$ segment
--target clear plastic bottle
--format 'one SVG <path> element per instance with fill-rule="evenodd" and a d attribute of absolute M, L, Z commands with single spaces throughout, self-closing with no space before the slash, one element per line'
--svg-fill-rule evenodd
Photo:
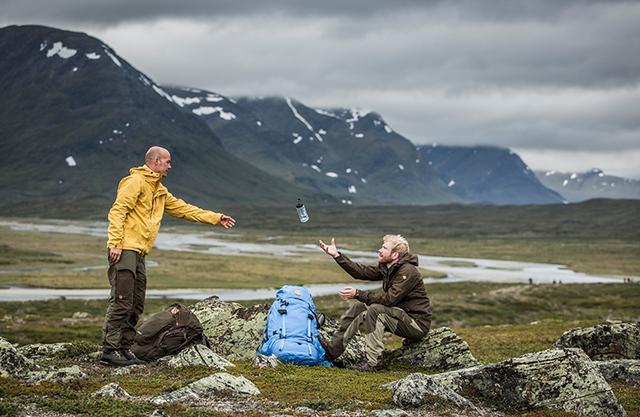
<path fill-rule="evenodd" d="M 305 223 L 309 220 L 309 216 L 303 203 L 299 197 L 297 200 L 296 208 L 299 219 L 301 223 Z"/>

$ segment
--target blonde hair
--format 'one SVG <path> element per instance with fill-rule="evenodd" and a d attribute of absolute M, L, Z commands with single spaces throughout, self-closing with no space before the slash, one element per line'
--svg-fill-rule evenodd
<path fill-rule="evenodd" d="M 402 255 L 409 252 L 410 250 L 408 242 L 403 236 L 399 235 L 386 235 L 382 238 L 384 243 L 391 243 L 392 247 L 391 252 L 394 253 L 398 253 Z"/>

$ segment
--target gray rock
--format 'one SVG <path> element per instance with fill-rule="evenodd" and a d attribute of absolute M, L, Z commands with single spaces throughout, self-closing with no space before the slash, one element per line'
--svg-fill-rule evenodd
<path fill-rule="evenodd" d="M 90 319 L 91 317 L 91 315 L 89 313 L 85 312 L 76 312 L 72 315 L 72 319 Z"/>
<path fill-rule="evenodd" d="M 65 351 L 74 345 L 71 343 L 54 343 L 52 344 L 32 344 L 23 346 L 18 348 L 18 352 L 31 359 L 39 359 L 49 357 L 57 353 Z"/>
<path fill-rule="evenodd" d="M 484 413 L 470 401 L 462 396 L 446 385 L 438 381 L 423 374 L 417 373 L 408 376 L 392 386 L 393 396 L 394 403 L 402 407 L 418 407 L 427 403 L 431 403 L 430 397 L 436 397 L 454 405 L 459 408 L 464 408 L 470 411 L 475 415 L 483 415 Z"/>
<path fill-rule="evenodd" d="M 460 394 L 486 405 L 491 405 L 510 412 L 526 411 L 535 408 L 546 408 L 557 409 L 576 413 L 590 417 L 622 417 L 627 414 L 618 402 L 611 389 L 594 363 L 579 349 L 552 349 L 525 355 L 494 364 L 480 366 L 429 376 L 414 373 L 407 383 L 397 383 L 392 386 L 393 397 L 403 404 L 409 396 L 398 391 L 417 384 L 414 380 L 429 379 L 434 380 Z M 421 405 L 420 399 L 413 399 L 412 404 Z M 430 400 L 426 396 L 421 402 Z"/>
<path fill-rule="evenodd" d="M 147 417 L 170 417 L 170 416 L 161 410 L 156 409 L 153 412 L 146 416 Z"/>
<path fill-rule="evenodd" d="M 177 354 L 166 358 L 167 365 L 173 368 L 177 368 L 191 366 L 204 366 L 221 370 L 225 370 L 230 367 L 234 367 L 235 365 L 224 358 L 218 355 L 206 346 L 200 344 L 196 344 L 188 347 Z"/>
<path fill-rule="evenodd" d="M 448 327 L 442 327 L 431 330 L 428 335 L 421 341 L 406 347 L 402 347 L 385 353 L 384 360 L 392 360 L 420 366 L 426 369 L 433 370 L 452 370 L 476 366 L 480 363 L 472 354 L 467 343 Z"/>
<path fill-rule="evenodd" d="M 625 359 L 640 359 L 640 323 L 617 323 L 613 324 L 606 324 L 585 328 L 579 328 L 570 330 L 564 333 L 555 344 L 555 347 L 561 348 L 572 347 L 581 348 L 591 359 L 596 360 Z"/>
<path fill-rule="evenodd" d="M 175 391 L 155 397 L 150 401 L 154 404 L 159 405 L 171 402 L 194 401 L 210 398 L 220 394 L 225 396 L 232 395 L 245 395 L 256 396 L 261 394 L 258 388 L 250 381 L 242 376 L 234 376 L 227 373 L 216 373 L 216 374 L 208 376 Z"/>
<path fill-rule="evenodd" d="M 399 409 L 389 409 L 385 410 L 372 410 L 372 413 L 377 417 L 408 417 L 409 415 L 406 411 Z"/>
<path fill-rule="evenodd" d="M 205 334 L 211 343 L 212 349 L 215 353 L 232 361 L 239 360 L 250 360 L 254 357 L 263 335 L 268 305 L 258 305 L 250 307 L 244 307 L 240 304 L 223 302 L 218 297 L 214 296 L 201 301 L 189 307 L 201 322 Z"/>
<path fill-rule="evenodd" d="M 131 398 L 131 396 L 122 388 L 116 383 L 109 383 L 91 394 L 91 397 L 101 397 L 122 399 Z"/>
<path fill-rule="evenodd" d="M 28 372 L 22 379 L 28 384 L 37 384 L 45 382 L 54 382 L 65 383 L 77 379 L 87 378 L 87 375 L 76 365 L 60 368 L 51 368 L 46 370 L 32 371 Z"/>
<path fill-rule="evenodd" d="M 607 381 L 617 381 L 629 383 L 640 383 L 640 360 L 624 359 L 617 359 L 619 360 L 601 361 L 594 361 L 594 363 L 598 368 L 600 372 Z"/>
<path fill-rule="evenodd" d="M 24 375 L 30 371 L 38 367 L 30 360 L 18 351 L 13 345 L 3 338 L 0 337 L 0 377 L 19 376 Z"/>
<path fill-rule="evenodd" d="M 258 368 L 274 368 L 282 364 L 282 363 L 275 355 L 267 356 L 259 354 L 252 360 L 252 366 Z"/>

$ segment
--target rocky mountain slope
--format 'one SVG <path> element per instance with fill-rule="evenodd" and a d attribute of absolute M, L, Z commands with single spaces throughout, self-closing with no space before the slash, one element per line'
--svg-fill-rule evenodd
<path fill-rule="evenodd" d="M 640 199 L 640 181 L 605 174 L 602 170 L 595 168 L 589 171 L 581 173 L 571 173 L 551 171 L 535 171 L 537 177 L 546 187 L 555 191 L 561 194 L 570 202 L 578 202 L 596 198 L 625 199 Z"/>
<path fill-rule="evenodd" d="M 226 151 L 219 138 L 196 116 L 182 112 L 171 96 L 151 79 L 136 69 L 104 43 L 85 34 L 38 26 L 11 26 L 0 29 L 0 137 L 0 153 L 2 206 L 18 208 L 28 204 L 41 204 L 44 210 L 53 206 L 61 206 L 73 210 L 79 206 L 106 209 L 114 197 L 114 190 L 120 178 L 128 173 L 128 168 L 142 164 L 145 151 L 154 143 L 171 149 L 174 168 L 165 183 L 174 194 L 201 205 L 217 207 L 226 204 L 280 204 L 300 196 L 330 202 L 332 197 L 318 193 L 307 193 L 286 181 L 272 176 Z"/>

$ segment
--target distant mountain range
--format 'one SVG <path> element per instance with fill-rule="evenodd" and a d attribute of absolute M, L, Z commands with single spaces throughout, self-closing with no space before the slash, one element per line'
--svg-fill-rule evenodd
<path fill-rule="evenodd" d="M 132 166 L 141 165 L 145 150 L 156 143 L 172 151 L 174 169 L 165 182 L 174 194 L 202 206 L 220 209 L 226 206 L 289 206 L 299 197 L 317 204 L 430 204 L 453 203 L 526 204 L 561 203 L 567 198 L 562 189 L 545 186 L 516 154 L 505 149 L 485 147 L 417 146 L 396 132 L 377 112 L 349 109 L 316 109 L 287 97 L 227 97 L 201 89 L 160 86 L 101 41 L 86 34 L 39 26 L 11 26 L 0 29 L 0 180 L 0 212 L 26 214 L 105 211 L 114 199 L 117 182 Z"/>
<path fill-rule="evenodd" d="M 536 171 L 535 173 L 538 178 L 546 187 L 555 191 L 563 195 L 570 202 L 578 202 L 596 198 L 625 199 L 640 199 L 640 181 L 636 180 L 607 175 L 600 169 L 595 168 L 591 170 L 583 173 L 567 173 L 552 171 Z"/>

